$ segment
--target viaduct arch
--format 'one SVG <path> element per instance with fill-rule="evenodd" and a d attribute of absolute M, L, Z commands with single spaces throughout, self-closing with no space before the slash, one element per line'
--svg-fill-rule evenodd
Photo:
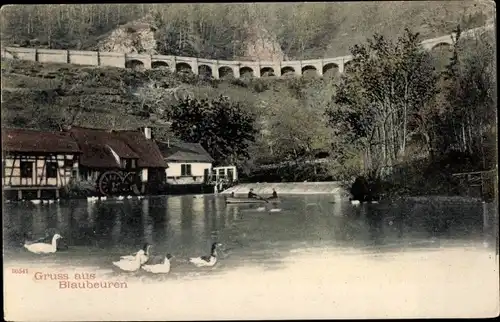
<path fill-rule="evenodd" d="M 95 66 L 107 66 L 138 69 L 167 69 L 173 72 L 185 72 L 216 79 L 222 78 L 271 77 L 286 77 L 306 75 L 323 76 L 340 74 L 348 71 L 352 56 L 295 61 L 229 61 L 177 56 L 137 54 L 130 54 L 107 52 L 68 50 L 57 50 L 15 47 L 3 47 L 1 53 L 2 57 L 42 62 L 65 63 Z M 422 41 L 421 44 L 425 50 L 441 50 L 453 45 L 456 35 L 452 34 Z M 495 25 L 491 24 L 486 26 L 465 31 L 461 34 L 465 37 L 473 37 L 478 33 L 493 29 Z"/>

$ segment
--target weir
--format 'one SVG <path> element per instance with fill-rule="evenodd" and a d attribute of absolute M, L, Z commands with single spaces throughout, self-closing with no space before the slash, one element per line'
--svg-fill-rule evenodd
<path fill-rule="evenodd" d="M 236 195 L 247 194 L 250 189 L 253 188 L 255 193 L 262 196 L 271 195 L 274 187 L 279 196 L 281 194 L 332 194 L 338 197 L 338 199 L 349 199 L 349 192 L 343 187 L 341 182 L 335 181 L 329 182 L 302 182 L 268 183 L 249 183 L 239 184 L 225 190 L 220 194 L 230 194 L 234 192 Z"/>

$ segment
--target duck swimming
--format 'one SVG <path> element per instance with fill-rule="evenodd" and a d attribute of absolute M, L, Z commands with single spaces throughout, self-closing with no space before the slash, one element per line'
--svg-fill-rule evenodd
<path fill-rule="evenodd" d="M 52 240 L 51 244 L 39 242 L 36 243 L 28 244 L 25 241 L 24 247 L 29 251 L 33 253 L 40 254 L 55 253 L 57 250 L 57 240 L 61 238 L 62 238 L 62 236 L 56 233 L 52 238 Z"/>
<path fill-rule="evenodd" d="M 167 254 L 159 263 L 155 264 L 146 264 L 142 266 L 142 269 L 148 272 L 157 274 L 161 274 L 161 273 L 165 274 L 170 272 L 170 259 L 174 257 L 170 254 Z"/>
<path fill-rule="evenodd" d="M 29 235 L 25 233 L 25 244 L 29 245 L 37 243 L 43 243 L 50 244 L 52 239 L 50 235 L 46 232 L 45 236 L 39 238 L 34 240 L 32 238 L 30 241 Z M 68 244 L 64 242 L 64 238 L 60 237 L 62 238 L 56 241 L 56 252 L 64 250 L 68 250 Z"/>
<path fill-rule="evenodd" d="M 116 266 L 122 270 L 131 272 L 136 271 L 140 268 L 142 264 L 141 263 L 142 259 L 145 254 L 144 250 L 140 249 L 142 250 L 138 251 L 133 260 L 122 259 L 118 261 L 111 263 L 115 266 Z"/>
<path fill-rule="evenodd" d="M 218 246 L 222 246 L 222 244 L 216 242 L 217 243 L 212 243 L 210 256 L 204 256 L 189 258 L 189 262 L 199 267 L 210 266 L 208 267 L 214 266 L 217 262 L 217 248 Z"/>
<path fill-rule="evenodd" d="M 150 255 L 150 251 L 151 245 L 147 243 L 145 244 L 144 244 L 143 248 L 133 255 L 125 255 L 120 257 L 120 260 L 130 261 L 134 261 L 139 253 L 140 255 L 141 253 L 141 265 L 146 263 L 148 260 Z"/>

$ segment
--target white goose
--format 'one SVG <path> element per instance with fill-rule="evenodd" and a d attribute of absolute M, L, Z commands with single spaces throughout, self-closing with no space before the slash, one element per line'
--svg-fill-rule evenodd
<path fill-rule="evenodd" d="M 214 266 L 217 262 L 217 250 L 216 250 L 218 246 L 222 246 L 222 244 L 218 243 L 213 243 L 211 247 L 211 252 L 210 256 L 204 256 L 189 258 L 189 262 L 199 267 L 210 266 L 208 267 Z"/>
<path fill-rule="evenodd" d="M 125 255 L 120 257 L 120 262 L 121 260 L 128 261 L 134 261 L 139 254 L 140 254 L 140 259 L 141 265 L 145 264 L 148 260 L 150 255 L 150 251 L 151 245 L 147 243 L 143 246 L 143 248 L 133 255 Z"/>
<path fill-rule="evenodd" d="M 141 263 L 143 256 L 145 255 L 143 250 L 141 249 L 135 256 L 134 260 L 130 260 L 122 259 L 118 261 L 111 263 L 116 266 L 122 270 L 131 272 L 136 271 L 140 268 L 142 264 Z"/>
<path fill-rule="evenodd" d="M 63 237 L 57 233 L 53 236 L 51 244 L 38 242 L 40 243 L 27 244 L 25 241 L 24 247 L 29 251 L 33 253 L 40 254 L 55 253 L 57 250 L 57 240 Z"/>
<path fill-rule="evenodd" d="M 171 267 L 170 263 L 170 259 L 174 257 L 171 254 L 167 254 L 159 263 L 155 264 L 146 264 L 142 266 L 142 269 L 148 272 L 158 274 L 165 274 L 170 272 L 170 267 Z"/>

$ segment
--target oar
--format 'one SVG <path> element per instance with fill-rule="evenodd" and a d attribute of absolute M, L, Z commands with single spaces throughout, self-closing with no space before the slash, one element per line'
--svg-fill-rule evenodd
<path fill-rule="evenodd" d="M 256 195 L 260 200 L 264 200 L 267 204 L 268 203 L 270 202 L 268 200 L 264 198 L 259 195 L 256 194 Z"/>

